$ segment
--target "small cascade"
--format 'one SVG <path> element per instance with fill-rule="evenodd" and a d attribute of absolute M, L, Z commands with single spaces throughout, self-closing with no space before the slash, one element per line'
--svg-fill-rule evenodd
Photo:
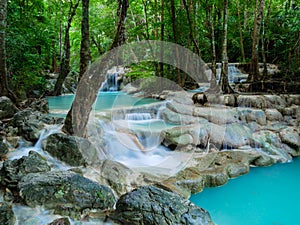
<path fill-rule="evenodd" d="M 100 91 L 107 92 L 112 92 L 117 91 L 119 90 L 118 81 L 118 74 L 116 73 L 108 73 L 105 80 L 102 84 L 100 88 Z"/>
<path fill-rule="evenodd" d="M 64 163 L 58 160 L 53 157 L 47 152 L 43 151 L 42 146 L 42 142 L 48 137 L 52 134 L 60 132 L 62 125 L 49 125 L 43 130 L 42 131 L 40 135 L 38 140 L 34 146 L 21 146 L 15 150 L 8 153 L 7 157 L 11 160 L 18 159 L 22 158 L 24 156 L 28 156 L 30 151 L 35 151 L 37 152 L 47 159 L 47 160 L 51 166 L 52 169 L 65 170 L 71 169 L 70 168 L 70 167 Z"/>
<path fill-rule="evenodd" d="M 149 113 L 127 113 L 125 117 L 126 120 L 132 120 L 136 121 L 145 120 L 151 120 L 152 118 L 151 114 Z"/>
<path fill-rule="evenodd" d="M 228 81 L 230 84 L 237 83 L 247 80 L 248 76 L 248 74 L 245 74 L 240 71 L 234 64 L 228 64 Z M 217 67 L 217 83 L 219 83 L 221 75 L 221 64 L 218 64 Z"/>

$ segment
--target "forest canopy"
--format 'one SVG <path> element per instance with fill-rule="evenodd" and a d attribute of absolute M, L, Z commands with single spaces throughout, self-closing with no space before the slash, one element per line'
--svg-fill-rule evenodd
<path fill-rule="evenodd" d="M 0 32 L 5 34 L 5 39 L 1 36 L 1 43 L 5 43 L 5 53 L 1 47 L 1 56 L 5 56 L 6 69 L 0 69 L 1 79 L 6 76 L 9 88 L 19 97 L 27 97 L 34 95 L 50 94 L 46 86 L 47 76 L 51 73 L 70 75 L 79 73 L 82 62 L 81 57 L 85 56 L 85 60 L 92 62 L 101 55 L 119 44 L 145 40 L 158 40 L 172 42 L 185 47 L 197 54 L 206 62 L 224 62 L 224 39 L 226 39 L 226 58 L 228 62 L 254 63 L 256 59 L 252 58 L 257 54 L 257 62 L 278 64 L 281 72 L 279 76 L 286 78 L 299 80 L 300 54 L 300 5 L 293 0 L 236 0 L 232 1 L 216 0 L 211 1 L 203 0 L 108 0 L 64 0 L 26 0 L 22 1 L 10 0 L 1 0 L 1 22 L 6 19 L 6 24 L 1 23 Z M 176 69 L 154 63 L 144 63 L 134 66 L 138 71 L 142 71 L 146 74 L 163 76 L 173 80 L 183 86 L 184 75 Z M 226 21 L 228 31 L 224 37 L 224 25 Z M 84 31 L 84 20 L 88 26 Z M 59 90 L 56 94 L 62 94 Z"/>

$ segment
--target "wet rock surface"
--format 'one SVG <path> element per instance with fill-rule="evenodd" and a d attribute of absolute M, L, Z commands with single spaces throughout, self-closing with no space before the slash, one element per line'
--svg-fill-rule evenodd
<path fill-rule="evenodd" d="M 15 223 L 15 218 L 14 213 L 12 207 L 12 206 L 5 202 L 0 202 L 0 224 L 3 225 L 14 225 Z"/>
<path fill-rule="evenodd" d="M 115 197 L 110 188 L 92 181 L 80 175 L 70 171 L 52 171 L 52 172 L 33 174 L 29 174 L 23 177 L 19 183 L 20 195 L 30 207 L 42 206 L 48 209 L 54 209 L 56 213 L 63 215 L 68 215 L 77 219 L 84 210 L 107 210 L 112 208 L 115 203 Z"/>
<path fill-rule="evenodd" d="M 97 151 L 93 145 L 86 139 L 78 137 L 72 136 L 67 135 L 63 133 L 57 133 L 49 136 L 43 143 L 43 149 L 48 152 L 53 156 L 66 163 L 72 166 L 80 166 L 93 163 L 94 161 L 98 159 L 98 155 Z"/>
<path fill-rule="evenodd" d="M 121 196 L 117 203 L 114 218 L 118 221 L 125 225 L 132 225 L 145 224 L 158 225 L 179 224 L 202 225 L 212 225 L 213 223 L 208 212 L 201 208 L 196 206 L 188 200 L 175 194 L 153 186 L 144 186 Z"/>

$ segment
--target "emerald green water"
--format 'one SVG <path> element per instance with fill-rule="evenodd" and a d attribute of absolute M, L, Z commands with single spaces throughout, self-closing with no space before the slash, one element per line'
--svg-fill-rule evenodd
<path fill-rule="evenodd" d="M 142 98 L 132 97 L 132 96 L 122 92 L 100 92 L 99 91 L 97 100 L 94 106 L 95 110 L 100 111 L 106 110 L 119 107 L 141 105 L 150 103 L 157 102 L 157 100 L 149 98 Z M 74 99 L 75 95 L 65 95 L 63 96 L 46 97 L 49 105 L 50 112 L 52 110 L 69 110 Z"/>
<path fill-rule="evenodd" d="M 252 168 L 249 174 L 237 178 L 229 181 L 226 185 L 215 188 L 209 188 L 200 193 L 191 196 L 190 200 L 199 206 L 204 208 L 209 211 L 214 222 L 218 225 L 293 225 L 300 224 L 300 196 L 299 192 L 300 182 L 300 158 L 296 158 L 292 163 L 274 165 L 269 167 L 261 168 Z"/>

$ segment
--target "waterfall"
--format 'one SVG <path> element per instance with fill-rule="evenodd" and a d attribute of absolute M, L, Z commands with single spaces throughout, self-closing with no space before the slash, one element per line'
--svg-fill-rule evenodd
<path fill-rule="evenodd" d="M 118 73 L 108 73 L 107 72 L 106 77 L 105 81 L 102 84 L 100 88 L 100 92 L 101 91 L 107 92 L 105 91 L 111 92 L 118 91 L 119 89 L 118 81 L 119 75 Z"/>
<path fill-rule="evenodd" d="M 247 80 L 248 76 L 248 74 L 245 74 L 240 71 L 234 64 L 228 64 L 228 80 L 230 84 L 237 83 Z M 219 83 L 221 74 L 221 64 L 218 64 L 217 67 L 217 76 L 216 74 L 217 79 L 217 83 Z"/>
<path fill-rule="evenodd" d="M 151 114 L 149 113 L 127 113 L 125 117 L 126 120 L 151 120 L 152 118 Z"/>

